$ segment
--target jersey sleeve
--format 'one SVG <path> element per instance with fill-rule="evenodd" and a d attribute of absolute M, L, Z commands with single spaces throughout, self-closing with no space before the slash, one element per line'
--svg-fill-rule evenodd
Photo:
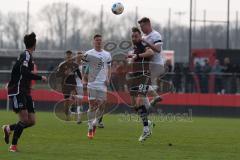
<path fill-rule="evenodd" d="M 161 44 L 163 44 L 161 35 L 160 34 L 156 32 L 153 36 L 153 41 L 154 45 Z"/>
<path fill-rule="evenodd" d="M 22 55 L 21 60 L 22 58 L 21 65 L 21 72 L 22 76 L 28 79 L 33 80 L 41 80 L 42 78 L 42 77 L 38 75 L 31 72 L 32 69 L 30 65 L 29 67 L 29 63 L 31 63 L 30 60 L 30 55 L 26 53 Z"/>
<path fill-rule="evenodd" d="M 108 52 L 107 63 L 109 65 L 111 65 L 112 59 L 111 55 L 108 51 L 107 54 Z"/>

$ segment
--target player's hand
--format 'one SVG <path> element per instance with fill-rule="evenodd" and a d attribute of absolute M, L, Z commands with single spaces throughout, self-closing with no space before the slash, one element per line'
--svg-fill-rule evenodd
<path fill-rule="evenodd" d="M 135 60 L 138 58 L 136 54 L 134 55 L 133 55 L 132 59 Z"/>
<path fill-rule="evenodd" d="M 131 53 L 128 53 L 127 58 L 131 58 L 136 54 Z"/>
<path fill-rule="evenodd" d="M 129 51 L 127 54 L 126 58 L 128 59 L 133 57 L 134 53 L 133 51 Z"/>
<path fill-rule="evenodd" d="M 109 80 L 106 80 L 105 83 L 106 86 L 109 86 L 110 82 Z"/>
<path fill-rule="evenodd" d="M 47 82 L 47 77 L 46 76 L 42 76 L 42 80 L 43 82 Z"/>

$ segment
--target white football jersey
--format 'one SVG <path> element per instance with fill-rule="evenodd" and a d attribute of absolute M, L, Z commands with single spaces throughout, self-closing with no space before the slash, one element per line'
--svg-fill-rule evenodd
<path fill-rule="evenodd" d="M 161 44 L 161 52 L 162 50 L 162 44 L 163 44 L 161 35 L 160 34 L 160 33 L 154 30 L 152 32 L 147 35 L 144 34 L 142 37 L 142 39 L 143 39 L 149 43 L 153 45 Z M 151 60 L 154 64 L 155 63 L 159 64 L 164 65 L 164 59 L 161 53 L 156 52 L 152 58 Z"/>
<path fill-rule="evenodd" d="M 97 63 L 100 63 L 98 64 L 94 64 L 98 66 L 98 69 L 100 66 L 100 69 L 95 76 L 94 80 L 89 82 L 89 84 L 94 83 L 103 83 L 107 80 L 108 74 L 108 66 L 111 65 L 112 57 L 111 59 L 111 54 L 108 52 L 104 50 L 103 50 L 100 52 L 99 52 L 94 49 L 92 49 L 86 52 L 87 57 L 97 57 L 95 58 L 101 61 L 99 61 L 93 60 Z M 94 58 L 89 58 L 89 61 L 92 61 L 90 60 Z M 95 72 L 90 70 L 89 73 L 93 72 Z M 91 67 L 89 68 L 93 68 L 95 67 Z"/>

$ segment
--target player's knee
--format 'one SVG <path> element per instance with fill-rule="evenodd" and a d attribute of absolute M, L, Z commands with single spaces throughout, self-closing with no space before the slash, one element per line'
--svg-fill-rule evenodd
<path fill-rule="evenodd" d="M 35 120 L 31 120 L 29 123 L 30 126 L 34 126 L 36 123 L 36 121 Z"/>
<path fill-rule="evenodd" d="M 142 98 L 145 98 L 141 95 L 140 94 L 137 98 L 136 103 L 137 106 L 141 106 L 144 105 L 144 99 Z"/>
<path fill-rule="evenodd" d="M 21 117 L 20 121 L 25 124 L 28 124 L 28 117 Z"/>

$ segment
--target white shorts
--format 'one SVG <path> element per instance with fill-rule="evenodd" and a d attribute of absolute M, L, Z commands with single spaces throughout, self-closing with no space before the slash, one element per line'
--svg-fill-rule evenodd
<path fill-rule="evenodd" d="M 107 85 L 106 87 L 105 83 L 93 83 L 95 82 L 88 84 L 88 92 L 89 100 L 101 100 L 106 101 L 107 99 Z"/>
<path fill-rule="evenodd" d="M 165 70 L 164 65 L 156 63 L 153 63 L 153 62 L 149 64 L 150 69 L 151 83 L 153 85 L 157 85 L 157 78 L 158 78 L 163 75 L 165 74 Z"/>

